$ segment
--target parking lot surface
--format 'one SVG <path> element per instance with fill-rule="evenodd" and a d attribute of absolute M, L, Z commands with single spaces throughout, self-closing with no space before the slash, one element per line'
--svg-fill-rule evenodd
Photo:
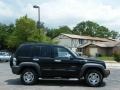
<path fill-rule="evenodd" d="M 27 86 L 21 84 L 19 76 L 17 75 L 12 74 L 9 64 L 10 63 L 0 63 L 0 90 L 97 90 L 95 89 L 100 90 L 120 90 L 120 69 L 118 68 L 110 68 L 111 73 L 109 77 L 103 80 L 105 81 L 103 82 L 102 86 L 98 87 L 88 87 L 84 82 L 84 80 L 79 81 L 74 79 L 68 80 L 39 80 L 39 83 L 37 85 Z"/>

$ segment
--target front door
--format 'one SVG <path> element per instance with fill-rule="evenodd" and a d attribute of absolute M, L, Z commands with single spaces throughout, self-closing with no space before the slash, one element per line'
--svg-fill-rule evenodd
<path fill-rule="evenodd" d="M 71 52 L 67 49 L 63 47 L 56 46 L 55 48 L 54 46 L 54 64 L 53 69 L 54 73 L 56 76 L 65 77 L 72 77 L 73 75 L 73 77 L 77 75 L 78 73 L 78 67 L 80 67 L 79 64 L 80 66 L 80 62 L 79 61 L 74 59 L 74 57 Z"/>

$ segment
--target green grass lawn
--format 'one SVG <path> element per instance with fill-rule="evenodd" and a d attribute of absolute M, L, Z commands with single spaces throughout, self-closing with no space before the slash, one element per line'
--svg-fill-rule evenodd
<path fill-rule="evenodd" d="M 96 58 L 104 61 L 114 61 L 114 57 L 103 56 L 102 57 L 98 57 Z"/>

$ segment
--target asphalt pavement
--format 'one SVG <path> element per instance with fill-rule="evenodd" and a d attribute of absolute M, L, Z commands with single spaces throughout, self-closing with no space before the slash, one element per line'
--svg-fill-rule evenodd
<path fill-rule="evenodd" d="M 97 90 L 95 89 L 100 90 L 120 90 L 120 68 L 118 65 L 117 68 L 113 67 L 114 66 L 107 65 L 111 72 L 110 76 L 108 78 L 104 79 L 104 80 L 103 84 L 99 87 L 88 87 L 84 82 L 84 80 L 79 81 L 75 79 L 65 80 L 39 80 L 39 83 L 37 85 L 27 86 L 21 84 L 19 76 L 17 75 L 12 74 L 9 64 L 10 63 L 0 63 L 0 90 Z"/>

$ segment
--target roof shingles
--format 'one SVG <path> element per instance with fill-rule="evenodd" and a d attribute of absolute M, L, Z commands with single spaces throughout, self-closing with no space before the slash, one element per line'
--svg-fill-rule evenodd
<path fill-rule="evenodd" d="M 114 41 L 115 40 L 103 38 L 95 37 L 87 36 L 83 36 L 71 34 L 66 34 L 62 33 L 62 35 L 64 35 L 70 38 L 79 39 L 80 39 L 93 40 L 106 42 L 110 41 Z"/>

